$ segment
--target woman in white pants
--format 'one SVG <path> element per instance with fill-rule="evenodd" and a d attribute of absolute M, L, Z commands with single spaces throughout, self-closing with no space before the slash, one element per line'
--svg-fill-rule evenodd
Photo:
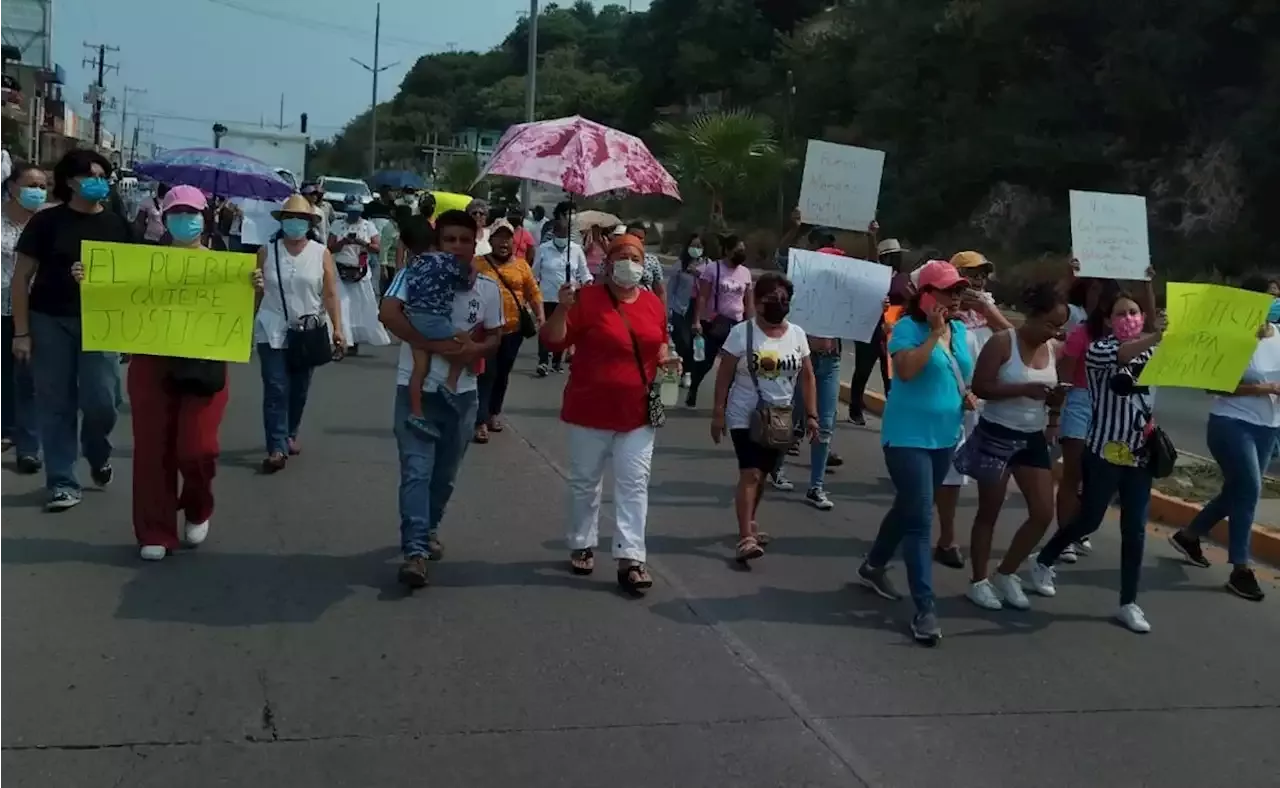
<path fill-rule="evenodd" d="M 619 587 L 639 595 L 653 585 L 646 567 L 645 533 L 650 472 L 655 433 L 648 394 L 662 363 L 679 364 L 678 357 L 668 359 L 667 321 L 663 304 L 652 292 L 639 287 L 644 265 L 644 247 L 635 236 L 625 235 L 614 238 L 600 282 L 577 290 L 571 282 L 560 288 L 558 307 L 541 330 L 542 343 L 552 352 L 575 346 L 575 358 L 564 393 L 561 418 L 569 427 L 570 505 L 568 535 L 571 571 L 584 576 L 593 572 L 605 463 L 612 459 L 617 530 L 613 545 Z"/>

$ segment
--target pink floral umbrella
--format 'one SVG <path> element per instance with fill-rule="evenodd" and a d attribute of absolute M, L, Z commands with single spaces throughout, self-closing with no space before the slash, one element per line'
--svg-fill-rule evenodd
<path fill-rule="evenodd" d="M 639 138 L 578 116 L 521 124 L 511 127 L 500 141 L 492 157 L 477 181 L 488 175 L 500 175 L 532 180 L 559 186 L 569 193 L 588 196 L 616 190 L 625 190 L 640 194 L 662 194 L 681 200 L 676 182 Z"/>

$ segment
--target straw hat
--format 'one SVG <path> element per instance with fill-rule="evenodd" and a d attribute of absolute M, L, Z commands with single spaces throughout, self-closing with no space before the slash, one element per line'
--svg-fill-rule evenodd
<path fill-rule="evenodd" d="M 285 201 L 280 209 L 271 212 L 271 216 L 279 221 L 286 217 L 304 218 L 314 223 L 319 220 L 319 216 L 310 202 L 300 194 L 293 194 Z"/>

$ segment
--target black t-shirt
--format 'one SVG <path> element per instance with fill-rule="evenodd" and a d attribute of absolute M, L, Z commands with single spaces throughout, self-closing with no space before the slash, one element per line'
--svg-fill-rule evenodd
<path fill-rule="evenodd" d="M 38 267 L 29 295 L 29 310 L 56 316 L 80 316 L 80 288 L 71 276 L 71 266 L 81 259 L 81 243 L 86 240 L 121 243 L 133 243 L 133 234 L 127 219 L 107 208 L 95 214 L 84 214 L 62 203 L 40 211 L 31 217 L 18 240 L 14 251 L 37 261 Z"/>

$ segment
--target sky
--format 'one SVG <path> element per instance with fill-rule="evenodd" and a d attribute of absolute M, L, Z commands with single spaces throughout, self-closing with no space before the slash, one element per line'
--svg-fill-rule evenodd
<path fill-rule="evenodd" d="M 308 132 L 315 138 L 330 137 L 370 104 L 371 75 L 349 58 L 372 64 L 376 0 L 53 0 L 53 59 L 68 73 L 64 96 L 89 115 L 81 99 L 96 74 L 81 61 L 94 56 L 83 44 L 116 46 L 121 51 L 108 53 L 106 62 L 120 66 L 106 75 L 107 94 L 116 100 L 116 109 L 103 117 L 106 130 L 120 134 L 122 105 L 128 86 L 128 138 L 138 117 L 155 126 L 150 139 L 165 149 L 212 145 L 212 124 L 278 127 L 283 93 L 285 129 L 297 131 L 300 112 L 309 114 Z M 498 44 L 529 8 L 529 0 L 382 0 L 382 38 L 380 65 L 392 65 L 379 77 L 379 101 L 391 100 L 407 72 L 421 55 L 450 50 L 486 50 Z M 633 11 L 647 8 L 651 0 L 633 0 Z"/>

